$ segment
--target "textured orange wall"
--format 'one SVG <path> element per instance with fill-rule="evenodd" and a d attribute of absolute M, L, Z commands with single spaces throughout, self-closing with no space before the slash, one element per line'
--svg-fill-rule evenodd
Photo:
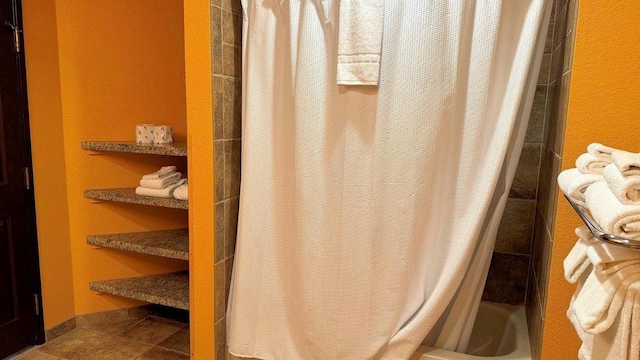
<path fill-rule="evenodd" d="M 640 9 L 635 2 L 623 2 L 610 0 L 594 1 L 580 1 L 572 76 L 562 164 L 563 169 L 574 167 L 574 161 L 586 148 L 589 143 L 600 142 L 613 147 L 634 151 L 640 151 L 640 55 L 640 33 L 637 28 L 640 23 Z M 581 222 L 561 195 L 559 198 L 546 311 L 542 358 L 551 360 L 560 359 L 576 359 L 580 343 L 573 328 L 567 319 L 565 313 L 575 288 L 563 279 L 562 261 L 576 241 L 573 230 Z"/>
<path fill-rule="evenodd" d="M 36 204 L 40 262 L 43 297 L 43 309 L 45 328 L 48 329 L 70 318 L 75 315 L 68 211 L 63 136 L 63 124 L 60 94 L 60 79 L 59 75 L 55 0 L 22 0 L 23 10 L 25 46 L 32 147 L 34 185 Z"/>
<path fill-rule="evenodd" d="M 215 358 L 214 349 L 214 198 L 213 117 L 211 55 L 210 6 L 209 0 L 184 0 L 185 46 L 185 54 L 188 138 L 189 145 L 188 154 L 189 158 L 190 272 L 191 358 L 198 360 L 210 360 Z"/>

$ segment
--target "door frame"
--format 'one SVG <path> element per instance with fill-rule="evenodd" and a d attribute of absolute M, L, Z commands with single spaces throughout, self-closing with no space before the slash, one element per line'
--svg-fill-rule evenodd
<path fill-rule="evenodd" d="M 29 256 L 28 260 L 31 271 L 30 286 L 31 284 L 32 294 L 38 298 L 34 300 L 36 315 L 35 331 L 36 337 L 33 342 L 33 345 L 42 344 L 46 341 L 45 337 L 40 270 L 37 231 L 34 184 L 33 179 L 33 171 L 29 117 L 25 55 L 24 37 L 22 31 L 23 27 L 22 8 L 22 4 L 21 0 L 11 0 L 13 11 L 12 18 L 13 24 L 21 30 L 19 33 L 20 51 L 15 52 L 16 63 L 18 71 L 17 75 L 18 93 L 18 103 L 22 133 L 24 167 L 29 169 L 25 179 L 29 184 L 28 189 L 25 191 L 28 210 L 27 220 L 29 236 L 27 240 Z"/>

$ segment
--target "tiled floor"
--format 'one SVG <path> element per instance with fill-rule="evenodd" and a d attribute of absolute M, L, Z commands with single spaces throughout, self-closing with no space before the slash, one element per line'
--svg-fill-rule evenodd
<path fill-rule="evenodd" d="M 84 359 L 145 360 L 189 360 L 189 329 L 187 324 L 157 317 L 148 317 L 142 320 L 130 320 L 112 323 L 86 325 L 75 329 L 66 334 L 16 357 L 16 360 L 69 360 Z"/>

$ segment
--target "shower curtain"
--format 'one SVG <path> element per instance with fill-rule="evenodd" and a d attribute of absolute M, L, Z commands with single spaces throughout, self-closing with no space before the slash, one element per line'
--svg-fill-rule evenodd
<path fill-rule="evenodd" d="M 242 357 L 285 360 L 408 359 L 421 343 L 458 351 L 465 350 L 483 289 L 497 231 L 523 143 L 537 77 L 549 13 L 544 0 L 386 0 L 379 86 L 337 86 L 336 70 L 339 0 L 244 0 L 242 176 L 238 237 L 228 309 L 227 338 L 230 353 Z"/>

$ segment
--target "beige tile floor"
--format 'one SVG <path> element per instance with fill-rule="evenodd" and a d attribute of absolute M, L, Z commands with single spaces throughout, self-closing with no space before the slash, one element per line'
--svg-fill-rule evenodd
<path fill-rule="evenodd" d="M 14 360 L 111 360 L 189 360 L 189 329 L 187 324 L 156 317 L 148 317 L 142 320 L 130 320 L 113 323 L 86 325 L 75 329 L 47 343 L 18 355 Z"/>

